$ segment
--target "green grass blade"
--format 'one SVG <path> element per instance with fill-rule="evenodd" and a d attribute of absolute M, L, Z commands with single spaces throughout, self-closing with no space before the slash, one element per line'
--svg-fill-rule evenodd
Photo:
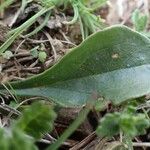
<path fill-rule="evenodd" d="M 65 24 L 69 24 L 70 25 L 75 23 L 75 21 L 76 23 L 79 17 L 79 10 L 77 5 L 75 4 L 72 5 L 74 12 L 74 16 L 72 20 L 68 22 L 65 22 Z"/>
<path fill-rule="evenodd" d="M 37 27 L 36 29 L 29 33 L 30 34 L 25 35 L 25 37 L 29 37 L 33 35 L 38 33 L 38 32 L 42 30 L 42 29 L 47 23 L 49 19 L 51 12 L 48 12 L 46 16 L 45 17 L 44 22 Z"/>
<path fill-rule="evenodd" d="M 40 10 L 42 11 L 40 11 L 24 23 L 19 27 L 18 26 L 18 30 L 4 43 L 0 48 L 0 54 L 2 54 L 6 49 L 7 51 L 7 49 L 14 41 L 18 36 L 30 26 L 36 21 L 36 19 L 45 13 L 49 10 L 53 8 L 53 7 L 49 8 L 44 8 Z"/>
<path fill-rule="evenodd" d="M 48 147 L 46 150 L 56 150 L 60 147 L 62 143 L 66 141 L 66 140 L 79 126 L 85 119 L 88 114 L 90 110 L 90 107 L 85 107 L 79 114 L 75 121 L 70 125 L 68 129 L 64 132 L 56 142 Z"/>

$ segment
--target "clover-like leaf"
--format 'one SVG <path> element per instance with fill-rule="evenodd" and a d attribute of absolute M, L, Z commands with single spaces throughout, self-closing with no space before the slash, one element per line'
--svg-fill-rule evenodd
<path fill-rule="evenodd" d="M 96 131 L 98 135 L 104 136 L 111 137 L 115 135 L 119 134 L 119 132 L 121 132 L 125 135 L 131 138 L 136 137 L 134 136 L 145 134 L 148 127 L 150 127 L 150 121 L 146 118 L 145 114 L 139 113 L 133 113 L 133 110 L 136 110 L 132 107 L 127 107 L 129 108 L 124 108 L 126 109 L 122 112 L 116 112 L 111 114 L 107 114 L 101 119 L 100 124 L 97 129 Z"/>
<path fill-rule="evenodd" d="M 53 110 L 52 107 L 38 103 L 33 103 L 31 106 L 24 111 L 22 116 L 21 117 L 17 122 L 15 125 L 15 128 L 19 128 L 20 129 L 29 135 L 30 135 L 37 139 L 42 137 L 42 135 L 52 130 L 53 125 L 56 115 Z"/>
<path fill-rule="evenodd" d="M 106 114 L 104 118 L 101 119 L 100 124 L 97 129 L 96 132 L 98 135 L 103 136 L 111 137 L 119 133 L 120 129 L 119 125 L 120 119 L 120 114 L 116 112 L 112 114 Z"/>

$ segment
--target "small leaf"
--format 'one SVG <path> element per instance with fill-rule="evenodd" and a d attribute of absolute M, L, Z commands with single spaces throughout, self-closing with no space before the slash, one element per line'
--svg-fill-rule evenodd
<path fill-rule="evenodd" d="M 38 46 L 34 47 L 34 48 L 30 50 L 31 55 L 35 58 L 39 57 L 38 56 L 38 50 L 39 46 Z"/>
<path fill-rule="evenodd" d="M 134 137 L 138 135 L 142 135 L 146 133 L 146 129 L 150 126 L 150 122 L 146 117 L 145 115 L 140 113 L 134 114 L 132 114 L 122 113 L 120 117 L 121 117 L 120 120 L 120 127 L 123 133 L 127 134 L 126 135 L 130 137 Z"/>
<path fill-rule="evenodd" d="M 134 106 L 130 104 L 131 105 L 129 105 L 125 108 L 124 112 L 128 114 L 134 114 L 136 111 L 136 107 L 134 107 Z"/>
<path fill-rule="evenodd" d="M 10 51 L 4 51 L 6 52 L 2 53 L 3 58 L 8 59 L 10 59 L 13 55 L 14 54 Z"/>
<path fill-rule="evenodd" d="M 119 124 L 120 127 L 122 132 L 131 137 L 134 137 L 135 136 L 137 131 L 135 127 L 135 124 L 133 122 L 133 116 L 130 114 L 124 114 L 119 116 L 121 117 Z"/>
<path fill-rule="evenodd" d="M 47 56 L 46 52 L 42 51 L 40 51 L 38 57 L 41 62 L 44 63 L 47 57 Z"/>
<path fill-rule="evenodd" d="M 56 116 L 56 115 L 53 110 L 52 107 L 38 103 L 33 103 L 29 108 L 25 109 L 22 116 L 21 117 L 17 122 L 15 126 L 15 128 L 19 128 L 20 129 L 29 135 L 33 136 L 33 137 L 38 139 L 42 137 L 42 135 L 46 133 L 51 131 L 53 127 L 54 120 Z"/>
<path fill-rule="evenodd" d="M 150 127 L 150 121 L 147 119 L 146 118 L 144 114 L 139 114 L 135 119 L 136 124 L 135 122 L 135 124 L 137 131 L 136 135 L 142 135 L 146 133 L 146 129 Z"/>
<path fill-rule="evenodd" d="M 95 106 L 95 110 L 97 111 L 101 111 L 107 107 L 108 103 L 109 102 L 103 99 L 104 98 L 100 98 L 96 101 Z"/>
<path fill-rule="evenodd" d="M 102 118 L 100 122 L 100 127 L 99 125 L 96 131 L 97 134 L 101 136 L 104 136 L 111 137 L 115 135 L 119 134 L 120 130 L 119 124 L 120 120 L 120 114 L 116 112 L 117 113 L 110 114 L 106 114 L 105 117 Z"/>

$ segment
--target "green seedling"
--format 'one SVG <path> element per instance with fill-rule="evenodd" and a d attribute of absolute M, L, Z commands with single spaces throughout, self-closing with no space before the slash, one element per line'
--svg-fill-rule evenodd
<path fill-rule="evenodd" d="M 146 133 L 146 130 L 149 126 L 150 128 L 150 121 L 146 118 L 145 114 L 141 113 L 137 113 L 136 111 L 136 107 L 130 106 L 128 106 L 123 112 L 119 112 L 111 113 L 105 115 L 104 118 L 101 119 L 100 124 L 97 129 L 96 132 L 98 135 L 103 136 L 112 137 L 116 135 L 120 135 L 118 134 L 121 133 L 123 134 L 123 140 L 126 145 L 128 145 L 128 149 L 131 150 L 133 150 L 132 143 L 132 139 L 136 136 L 141 135 Z"/>
<path fill-rule="evenodd" d="M 37 46 L 35 47 L 30 50 L 30 54 L 35 58 L 38 58 L 38 55 L 39 51 L 38 53 L 39 46 Z"/>
<path fill-rule="evenodd" d="M 47 57 L 47 56 L 46 52 L 42 51 L 40 51 L 38 55 L 38 60 L 39 58 L 40 62 L 44 63 Z"/>
<path fill-rule="evenodd" d="M 36 141 L 42 138 L 46 133 L 51 131 L 53 127 L 56 116 L 55 112 L 53 111 L 53 107 L 48 105 L 45 105 L 41 103 L 33 103 L 32 105 L 28 107 L 23 111 L 21 116 L 16 120 L 12 122 L 11 121 L 11 126 L 9 129 L 4 127 L 0 129 L 0 149 L 3 150 L 12 150 L 10 149 L 18 150 L 22 149 L 23 150 L 38 150 L 37 146 L 35 145 L 35 141 Z"/>

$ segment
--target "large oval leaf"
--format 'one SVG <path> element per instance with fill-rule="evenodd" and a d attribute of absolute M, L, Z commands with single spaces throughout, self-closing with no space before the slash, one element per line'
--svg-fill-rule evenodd
<path fill-rule="evenodd" d="M 142 96 L 150 92 L 150 40 L 146 38 L 146 37 L 123 26 L 115 26 L 106 29 L 95 34 L 91 36 L 86 40 L 82 44 L 75 48 L 60 61 L 54 66 L 43 73 L 30 78 L 24 81 L 12 83 L 12 85 L 18 95 L 40 96 L 44 96 L 49 98 L 58 103 L 65 105 L 80 105 L 85 104 L 87 100 L 91 97 L 91 94 L 96 92 L 100 95 L 104 97 L 105 99 L 110 100 L 114 103 L 120 103 L 125 100 L 137 97 Z"/>

